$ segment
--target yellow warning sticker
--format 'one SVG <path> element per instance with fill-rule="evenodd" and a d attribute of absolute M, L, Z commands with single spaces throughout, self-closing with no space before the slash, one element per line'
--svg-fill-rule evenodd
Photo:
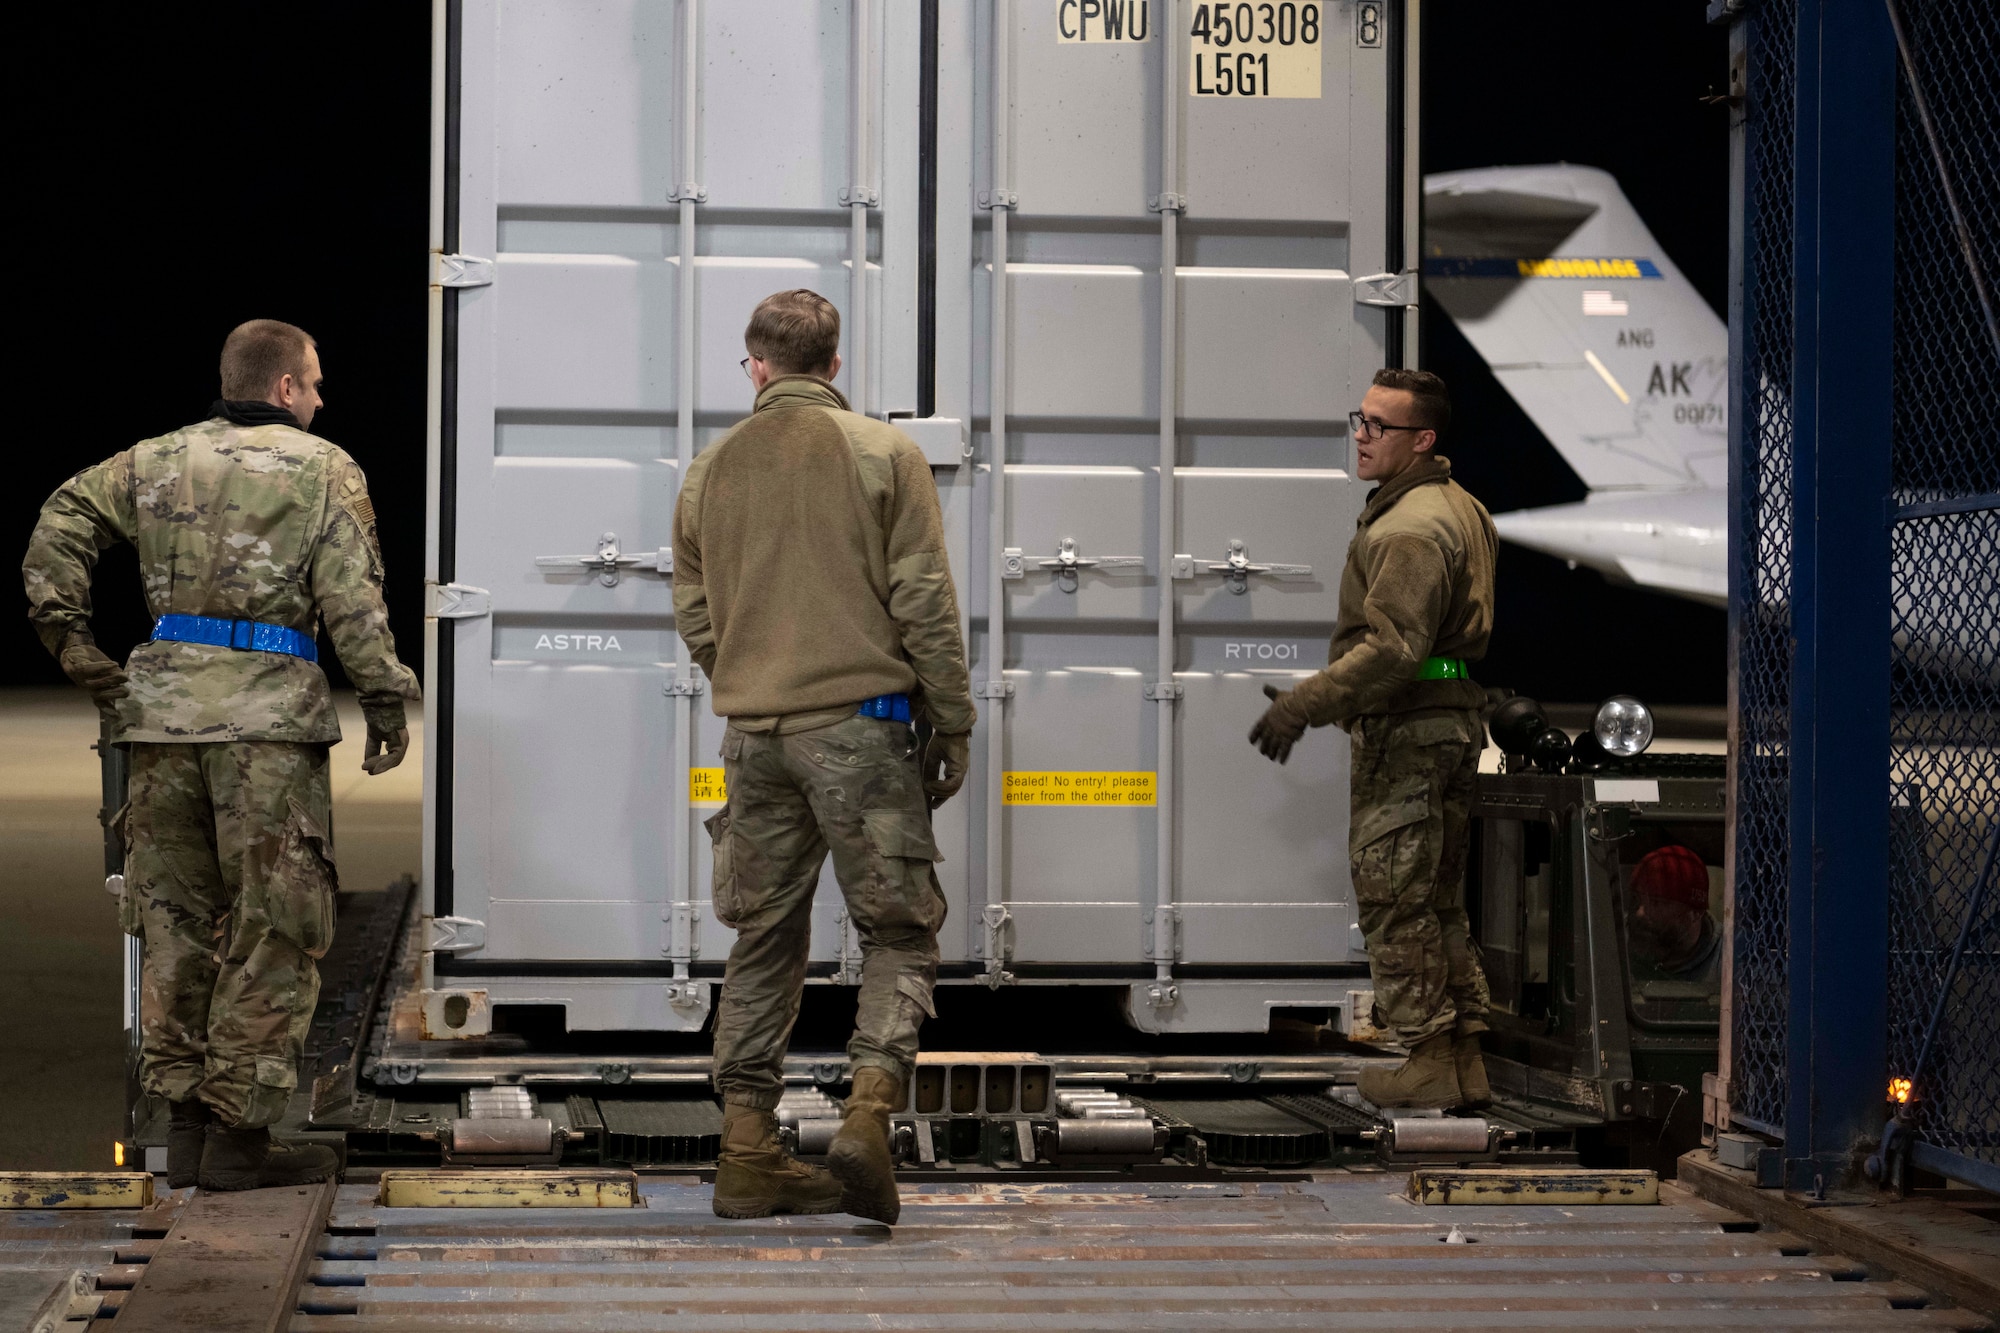
<path fill-rule="evenodd" d="M 1205 3 L 1195 5 L 1190 33 L 1189 94 L 1200 97 L 1319 99 L 1322 95 L 1322 6 L 1319 0 L 1285 0 L 1281 3 Z"/>
<path fill-rule="evenodd" d="M 721 805 L 726 804 L 725 770 L 719 767 L 711 768 L 690 768 L 690 803 L 694 805 Z"/>
<path fill-rule="evenodd" d="M 1003 795 L 1004 804 L 1080 807 L 1093 806 L 1154 806 L 1156 802 L 1156 773 L 1149 771 L 1127 772 L 1005 772 Z"/>

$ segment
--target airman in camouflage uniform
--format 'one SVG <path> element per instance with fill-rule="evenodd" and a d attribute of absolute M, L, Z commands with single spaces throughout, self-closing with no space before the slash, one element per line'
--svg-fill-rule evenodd
<path fill-rule="evenodd" d="M 753 414 L 695 458 L 681 489 L 675 516 L 674 598 L 678 632 L 713 685 L 713 710 L 730 721 L 722 745 L 728 805 L 712 819 L 715 913 L 737 931 L 715 1020 L 715 1082 L 724 1099 L 724 1129 L 712 1206 L 725 1217 L 840 1210 L 893 1224 L 900 1208 L 888 1141 L 889 1114 L 901 1108 L 935 984 L 944 907 L 928 810 L 960 790 L 975 716 L 936 486 L 920 449 L 893 426 L 854 413 L 837 390 L 839 315 L 820 295 L 800 289 L 761 302 L 746 333 L 746 368 L 758 390 Z M 783 1061 L 807 970 L 814 888 L 829 853 L 863 952 L 855 1032 L 848 1048 L 854 1084 L 824 1171 L 784 1155 L 772 1113 L 782 1092 Z M 926 718 L 934 732 L 921 750 L 911 721 Z"/>
<path fill-rule="evenodd" d="M 1350 865 L 1359 919 L 1369 952 L 1377 1025 L 1394 1031 L 1412 1054 L 1401 1070 L 1363 1072 L 1359 1091 L 1378 1106 L 1454 1107 L 1491 1101 L 1477 1035 L 1484 1031 L 1491 998 L 1462 901 L 1471 809 L 1483 734 L 1479 713 L 1485 693 L 1467 674 L 1467 663 L 1483 658 L 1492 629 L 1497 533 L 1483 506 L 1451 480 L 1449 461 L 1431 452 L 1450 415 L 1443 381 L 1423 371 L 1384 370 L 1351 416 L 1361 479 L 1380 482 L 1361 514 L 1342 577 L 1339 614 L 1326 668 L 1288 692 L 1265 687 L 1273 702 L 1250 736 L 1266 755 L 1282 762 L 1308 726 L 1339 724 L 1351 733 Z"/>
<path fill-rule="evenodd" d="M 142 443 L 74 476 L 45 503 L 23 566 L 32 620 L 43 642 L 113 718 L 113 739 L 131 747 L 123 926 L 145 940 L 142 986 L 142 1088 L 172 1105 L 168 1172 L 175 1183 L 227 1189 L 324 1177 L 334 1165 L 327 1150 L 272 1145 L 267 1128 L 287 1111 L 319 986 L 315 962 L 331 946 L 335 887 L 327 748 L 341 736 L 326 680 L 315 660 L 289 652 L 168 640 L 160 630 L 119 668 L 90 639 L 91 576 L 99 552 L 121 540 L 137 546 L 147 607 L 157 617 L 201 617 L 302 631 L 308 645 L 322 624 L 358 692 L 368 728 L 367 772 L 394 767 L 408 745 L 404 701 L 418 697 L 415 677 L 397 660 L 382 595 L 382 565 L 365 478 L 347 453 L 304 430 L 319 402 L 317 352 L 301 330 L 258 320 L 233 332 L 223 355 L 224 395 L 208 420 Z"/>

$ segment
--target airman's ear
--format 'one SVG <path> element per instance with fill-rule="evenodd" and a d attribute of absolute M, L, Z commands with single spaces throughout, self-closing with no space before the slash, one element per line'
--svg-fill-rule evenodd
<path fill-rule="evenodd" d="M 1414 448 L 1414 452 L 1422 453 L 1431 451 L 1438 440 L 1438 436 L 1436 431 L 1429 429 L 1419 432 Z"/>

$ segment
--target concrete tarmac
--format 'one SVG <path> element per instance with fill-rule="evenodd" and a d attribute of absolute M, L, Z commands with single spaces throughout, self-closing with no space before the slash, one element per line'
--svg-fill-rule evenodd
<path fill-rule="evenodd" d="M 95 710 L 85 695 L 73 690 L 0 690 L 0 1169 L 110 1168 L 114 1144 L 124 1131 L 125 1089 L 121 936 L 104 880 Z M 332 752 L 336 850 L 343 886 L 370 889 L 419 870 L 421 826 L 421 712 L 412 712 L 413 751 L 398 769 L 374 778 L 361 772 L 364 725 L 351 694 L 338 700 L 344 741 Z"/>

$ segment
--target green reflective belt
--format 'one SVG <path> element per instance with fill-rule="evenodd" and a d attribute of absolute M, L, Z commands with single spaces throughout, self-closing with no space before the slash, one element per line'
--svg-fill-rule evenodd
<path fill-rule="evenodd" d="M 1416 678 L 1420 680 L 1452 680 L 1469 678 L 1469 671 L 1465 660 L 1432 656 L 1426 658 L 1421 665 Z"/>

